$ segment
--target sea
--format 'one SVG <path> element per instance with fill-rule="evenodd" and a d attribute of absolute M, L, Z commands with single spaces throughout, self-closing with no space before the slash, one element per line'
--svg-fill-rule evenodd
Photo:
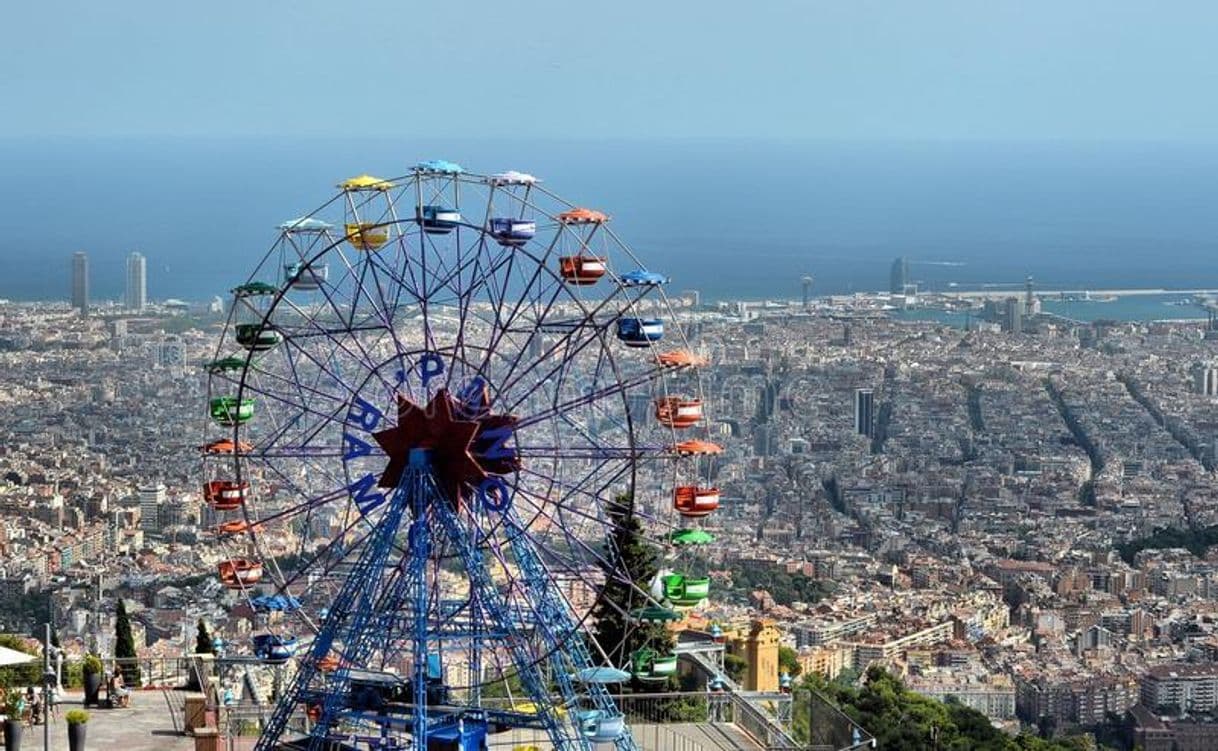
<path fill-rule="evenodd" d="M 0 299 L 68 299 L 71 253 L 89 253 L 93 299 L 122 296 L 125 256 L 136 249 L 148 258 L 148 296 L 205 301 L 242 281 L 273 242 L 278 222 L 306 213 L 332 195 L 337 181 L 356 174 L 399 175 L 420 159 L 445 158 L 484 174 L 513 169 L 531 172 L 565 199 L 611 213 L 615 230 L 651 268 L 672 276 L 674 290 L 699 290 L 704 300 L 799 298 L 801 276 L 813 274 L 815 296 L 886 289 L 893 258 L 909 258 L 911 280 L 925 290 L 1020 288 L 1030 274 L 1039 289 L 1218 289 L 1218 210 L 1218 144 L 1102 143 L 766 141 L 758 140 L 464 140 L 437 138 L 116 137 L 92 139 L 30 138 L 0 142 Z M 1062 315 L 1147 318 L 1200 317 L 1200 309 L 1168 304 L 1179 296 L 1121 299 L 1113 302 L 1063 303 Z"/>

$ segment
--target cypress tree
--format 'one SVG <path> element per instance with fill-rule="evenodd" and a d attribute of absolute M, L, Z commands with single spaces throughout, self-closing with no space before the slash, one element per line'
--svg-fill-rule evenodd
<path fill-rule="evenodd" d="M 195 653 L 202 654 L 214 654 L 214 649 L 213 640 L 211 636 L 204 620 L 200 618 L 197 624 L 197 633 L 196 638 Z"/>
<path fill-rule="evenodd" d="M 658 556 L 643 538 L 641 525 L 633 513 L 632 498 L 620 495 L 608 510 L 612 529 L 609 549 L 606 556 L 610 566 L 604 591 L 592 614 L 595 624 L 592 633 L 596 643 L 614 666 L 631 670 L 631 657 L 640 649 L 649 648 L 661 655 L 670 654 L 675 647 L 675 639 L 663 623 L 633 622 L 629 616 L 631 610 L 647 606 L 650 602 L 639 590 L 646 592 L 659 569 Z M 636 679 L 631 685 L 637 689 L 642 687 Z"/>
<path fill-rule="evenodd" d="M 140 685 L 140 672 L 139 667 L 135 660 L 137 656 L 129 618 L 123 599 L 119 597 L 116 608 L 115 643 L 115 657 L 120 660 L 127 660 L 120 665 L 124 681 L 128 686 L 134 687 Z"/>

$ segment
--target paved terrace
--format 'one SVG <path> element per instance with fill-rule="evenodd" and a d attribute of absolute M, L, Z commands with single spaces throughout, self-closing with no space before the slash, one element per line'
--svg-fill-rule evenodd
<path fill-rule="evenodd" d="M 176 714 L 171 712 L 170 697 L 160 690 L 133 692 L 131 706 L 124 709 L 107 709 L 89 708 L 90 719 L 87 728 L 87 749 L 102 751 L 193 751 L 196 742 L 178 731 L 175 721 L 180 725 L 182 721 L 179 707 Z M 68 745 L 66 723 L 63 718 L 66 711 L 81 707 L 84 694 L 68 691 L 58 709 L 59 719 L 52 718 L 50 750 L 66 749 Z M 22 745 L 23 751 L 43 751 L 43 727 L 39 725 L 25 730 Z"/>
<path fill-rule="evenodd" d="M 195 739 L 182 734 L 184 693 L 175 691 L 146 690 L 133 692 L 130 708 L 106 709 L 91 708 L 87 734 L 87 748 L 92 751 L 195 751 Z M 640 723 L 633 727 L 634 736 L 644 751 L 761 751 L 761 747 L 732 724 L 661 724 Z M 52 720 L 50 750 L 67 748 L 67 731 L 63 716 L 66 710 L 81 707 L 83 694 L 68 691 L 59 707 L 59 718 Z M 522 737 L 495 738 L 492 748 L 506 751 L 522 744 L 536 745 L 540 751 L 549 751 L 550 745 L 541 737 Z M 24 751 L 43 751 L 43 727 L 37 726 L 26 731 L 22 746 Z M 246 751 L 254 747 L 255 738 L 236 738 L 227 748 L 231 751 Z"/>

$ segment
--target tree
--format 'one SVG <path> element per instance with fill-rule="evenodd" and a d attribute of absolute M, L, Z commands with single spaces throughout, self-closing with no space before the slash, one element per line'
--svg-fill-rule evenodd
<path fill-rule="evenodd" d="M 659 570 L 657 554 L 644 541 L 640 524 L 633 514 L 633 501 L 628 495 L 621 495 L 608 509 L 612 530 L 607 556 L 610 566 L 604 591 L 592 614 L 595 624 L 592 634 L 596 644 L 612 665 L 629 669 L 632 656 L 641 649 L 649 648 L 660 654 L 670 654 L 675 648 L 675 639 L 663 623 L 635 622 L 629 616 L 631 610 L 647 606 L 650 602 L 644 594 Z M 632 680 L 632 688 L 641 689 L 640 681 Z"/>
<path fill-rule="evenodd" d="M 211 636 L 204 620 L 200 618 L 197 624 L 197 633 L 196 638 L 195 653 L 200 654 L 214 654 L 214 646 L 212 636 Z"/>
<path fill-rule="evenodd" d="M 780 646 L 778 656 L 779 668 L 781 672 L 785 672 L 792 678 L 798 677 L 802 671 L 802 666 L 799 661 L 797 651 L 790 647 Z"/>
<path fill-rule="evenodd" d="M 730 679 L 738 683 L 743 681 L 748 666 L 748 662 L 743 656 L 730 652 L 724 652 L 724 669 Z"/>
<path fill-rule="evenodd" d="M 877 747 L 919 751 L 1071 751 L 1079 748 L 1079 739 L 1045 740 L 1026 733 L 1013 738 L 994 727 L 984 715 L 954 700 L 939 702 L 908 690 L 899 679 L 876 665 L 866 671 L 864 684 L 858 687 L 834 681 L 825 682 L 815 675 L 806 678 L 794 694 L 793 725 L 798 737 L 806 740 L 810 732 L 812 691 L 818 692 L 876 738 Z"/>
<path fill-rule="evenodd" d="M 119 661 L 124 681 L 127 685 L 134 686 L 140 685 L 140 670 L 136 660 L 137 656 L 129 618 L 123 599 L 119 597 L 116 608 L 115 641 L 115 657 Z"/>

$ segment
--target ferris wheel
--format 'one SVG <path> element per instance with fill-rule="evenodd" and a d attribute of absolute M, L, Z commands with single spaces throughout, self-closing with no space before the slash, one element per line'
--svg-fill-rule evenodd
<path fill-rule="evenodd" d="M 218 579 L 256 614 L 249 654 L 291 671 L 257 747 L 328 748 L 337 741 L 358 748 L 481 748 L 487 736 L 522 728 L 545 732 L 556 749 L 637 748 L 609 689 L 627 680 L 664 681 L 676 671 L 676 657 L 658 645 L 624 652 L 589 639 L 589 614 L 613 588 L 638 594 L 619 606 L 642 628 L 673 620 L 707 600 L 710 580 L 687 568 L 682 552 L 712 539 L 698 524 L 719 505 L 708 467 L 720 450 L 709 438 L 697 368 L 705 362 L 691 347 L 663 290 L 667 277 L 646 269 L 610 228 L 607 214 L 564 201 L 528 173 L 473 174 L 450 162 L 433 159 L 392 180 L 364 174 L 339 183 L 337 193 L 315 211 L 280 224 L 278 238 L 245 283 L 238 287 L 209 377 L 203 487 Z M 642 587 L 624 571 L 613 542 L 624 519 L 641 520 L 647 541 L 664 548 L 664 568 Z"/>

